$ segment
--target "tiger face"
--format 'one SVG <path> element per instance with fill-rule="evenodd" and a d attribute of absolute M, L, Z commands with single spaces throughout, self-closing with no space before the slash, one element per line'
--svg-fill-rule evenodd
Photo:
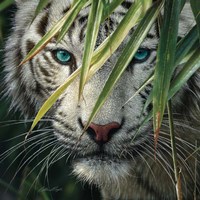
<path fill-rule="evenodd" d="M 143 110 L 144 105 L 152 89 L 152 84 L 147 85 L 143 91 L 132 97 L 148 77 L 152 74 L 156 60 L 156 53 L 159 37 L 157 26 L 155 23 L 129 65 L 103 106 L 86 131 L 83 133 L 84 127 L 91 113 L 96 101 L 118 58 L 130 36 L 128 36 L 117 50 L 102 67 L 86 84 L 80 101 L 78 100 L 79 78 L 74 81 L 60 97 L 48 114 L 58 140 L 68 151 L 68 155 L 71 159 L 75 174 L 82 179 L 95 184 L 102 189 L 102 193 L 105 199 L 132 199 L 134 194 L 135 199 L 162 199 L 162 193 L 168 199 L 173 199 L 175 194 L 174 188 L 168 186 L 172 181 L 166 166 L 171 158 L 166 146 L 170 144 L 169 139 L 165 132 L 161 135 L 160 144 L 166 144 L 158 149 L 159 162 L 154 161 L 154 148 L 153 131 L 151 121 L 140 128 L 144 119 L 151 110 L 151 106 Z M 19 1 L 14 30 L 7 43 L 6 48 L 5 68 L 6 74 L 7 92 L 13 99 L 12 107 L 16 106 L 26 114 L 35 114 L 44 102 L 82 63 L 85 33 L 89 8 L 82 10 L 61 43 L 57 43 L 53 38 L 42 51 L 21 67 L 18 67 L 19 63 L 51 27 L 58 20 L 65 14 L 70 7 L 70 1 L 62 0 L 54 0 L 39 14 L 30 26 L 38 1 Z M 131 5 L 133 1 L 124 1 L 111 16 L 101 27 L 99 32 L 97 46 L 107 37 L 108 31 L 114 31 Z M 180 100 L 185 94 L 183 90 L 176 98 L 177 110 L 180 105 Z M 151 191 L 147 188 L 153 185 L 155 175 L 158 184 Z M 191 18 L 189 14 L 184 24 L 190 23 Z M 186 27 L 183 27 L 180 32 L 184 34 Z M 162 178 L 166 180 L 163 184 Z M 180 138 L 184 137 L 183 133 Z"/>

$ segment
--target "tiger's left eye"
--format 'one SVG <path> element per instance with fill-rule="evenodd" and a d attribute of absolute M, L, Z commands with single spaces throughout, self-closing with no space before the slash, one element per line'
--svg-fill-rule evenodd
<path fill-rule="evenodd" d="M 150 54 L 150 50 L 149 49 L 141 48 L 139 49 L 138 50 L 134 56 L 134 59 L 135 61 L 141 63 L 139 62 L 144 62 L 145 61 L 149 58 Z"/>
<path fill-rule="evenodd" d="M 54 57 L 56 61 L 63 65 L 65 65 L 71 62 L 72 60 L 72 56 L 67 50 L 63 50 L 62 49 L 58 50 L 54 50 L 53 53 Z"/>

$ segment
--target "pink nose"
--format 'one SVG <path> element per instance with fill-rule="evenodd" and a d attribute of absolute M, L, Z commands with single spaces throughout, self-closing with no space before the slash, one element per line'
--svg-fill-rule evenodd
<path fill-rule="evenodd" d="M 87 131 L 90 136 L 95 142 L 99 144 L 103 144 L 109 141 L 109 140 L 114 133 L 120 128 L 120 124 L 116 122 L 111 122 L 111 123 L 104 125 L 100 125 L 93 123 L 91 123 Z"/>

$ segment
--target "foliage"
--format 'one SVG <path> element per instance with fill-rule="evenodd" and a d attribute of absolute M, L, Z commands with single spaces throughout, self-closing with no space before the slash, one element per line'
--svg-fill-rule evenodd
<path fill-rule="evenodd" d="M 105 41 L 95 50 L 94 49 L 100 24 L 106 20 L 113 11 L 122 1 L 114 0 L 110 2 L 109 0 L 100 1 L 92 0 L 75 0 L 70 9 L 66 13 L 63 18 L 58 21 L 52 28 L 30 52 L 27 56 L 21 63 L 22 66 L 26 61 L 30 59 L 45 47 L 51 39 L 53 37 L 58 34 L 58 42 L 62 39 L 78 14 L 85 6 L 91 4 L 90 14 L 88 20 L 90 22 L 87 27 L 85 45 L 82 66 L 69 77 L 47 100 L 41 108 L 33 122 L 31 132 L 39 121 L 44 117 L 45 113 L 49 110 L 59 97 L 62 94 L 78 75 L 80 75 L 80 87 L 79 100 L 81 96 L 85 83 L 92 77 L 96 71 L 100 69 L 125 38 L 129 32 L 137 23 L 137 27 L 133 33 L 129 42 L 119 58 L 97 101 L 85 128 L 88 126 L 99 110 L 112 90 L 142 42 L 149 30 L 152 24 L 157 18 L 160 23 L 160 39 L 158 47 L 157 60 L 154 74 L 141 86 L 141 90 L 147 82 L 153 80 L 153 92 L 150 94 L 145 106 L 153 102 L 153 110 L 145 120 L 150 120 L 153 116 L 153 122 L 155 134 L 155 149 L 159 136 L 159 132 L 162 122 L 163 115 L 166 111 L 166 106 L 168 103 L 168 109 L 170 122 L 175 176 L 176 183 L 178 184 L 175 144 L 173 130 L 173 118 L 170 111 L 171 110 L 170 101 L 173 101 L 172 97 L 176 94 L 200 66 L 199 41 L 200 37 L 199 4 L 196 0 L 191 0 L 190 2 L 197 24 L 182 40 L 178 42 L 178 31 L 179 15 L 182 8 L 186 1 L 184 0 L 168 0 L 170 1 L 158 0 L 153 2 L 150 0 L 136 0 L 127 13 L 123 20 L 119 25 L 115 32 L 111 33 Z M 48 2 L 40 0 L 36 12 L 36 16 Z M 184 66 L 172 80 L 173 73 L 180 63 Z M 0 5 L 0 10 L 2 10 L 13 1 L 5 0 Z M 177 199 L 181 199 L 180 195 L 181 191 L 177 191 Z M 164 15 L 161 14 L 162 7 L 164 10 Z"/>

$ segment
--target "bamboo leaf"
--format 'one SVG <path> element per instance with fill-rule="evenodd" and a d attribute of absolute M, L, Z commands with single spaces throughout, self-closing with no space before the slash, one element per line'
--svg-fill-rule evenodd
<path fill-rule="evenodd" d="M 194 14 L 198 29 L 199 39 L 200 42 L 200 4 L 199 0 L 190 0 L 191 5 L 193 13 Z"/>
<path fill-rule="evenodd" d="M 176 49 L 176 53 L 175 58 L 176 58 L 175 62 L 175 66 L 178 67 L 179 67 L 178 65 L 182 63 L 186 60 L 191 57 L 191 53 L 193 54 L 195 49 L 195 52 L 198 45 L 198 41 L 197 26 L 194 26 L 185 37 L 180 40 L 177 45 Z M 153 91 L 152 91 L 149 96 L 145 103 L 144 107 L 144 111 L 147 108 L 152 101 L 153 97 Z"/>
<path fill-rule="evenodd" d="M 74 4 L 75 7 L 76 5 L 76 10 L 75 8 L 73 12 L 71 12 L 71 14 L 66 20 L 63 26 L 62 27 L 57 39 L 58 44 L 64 37 L 72 24 L 76 18 L 78 14 L 83 7 L 86 3 L 89 0 L 81 0 L 83 1 L 79 1 L 78 4 Z"/>
<path fill-rule="evenodd" d="M 175 66 L 177 66 L 184 58 L 188 53 L 193 46 L 193 45 L 198 43 L 198 32 L 197 25 L 195 25 L 189 32 L 186 36 L 179 41 L 177 46 L 176 49 L 177 49 L 176 52 L 175 58 L 176 58 L 175 62 Z"/>
<path fill-rule="evenodd" d="M 0 5 L 0 12 L 1 12 L 14 3 L 14 0 L 5 0 L 1 2 Z"/>
<path fill-rule="evenodd" d="M 174 70 L 175 58 L 176 44 L 178 32 L 179 14 L 181 7 L 181 0 L 172 0 L 165 2 L 164 14 L 163 25 L 161 32 L 160 41 L 157 53 L 157 63 L 155 69 L 154 81 L 153 85 L 153 119 L 154 131 L 155 145 L 157 144 L 157 140 L 161 124 L 167 101 L 168 93 L 169 88 L 172 75 Z"/>
<path fill-rule="evenodd" d="M 103 5 L 102 1 L 99 1 L 93 0 L 88 19 L 86 36 L 84 48 L 83 58 L 81 72 L 79 90 L 79 100 L 81 95 L 85 84 L 87 79 L 91 61 L 98 34 L 101 21 L 101 19 L 103 12 Z"/>
<path fill-rule="evenodd" d="M 114 10 L 125 0 L 114 0 L 116 1 L 112 1 L 111 3 L 106 3 L 106 7 L 105 5 L 104 10 L 101 22 L 102 22 L 106 21 L 104 20 L 107 19 Z"/>
<path fill-rule="evenodd" d="M 45 102 L 40 109 L 35 118 L 32 124 L 31 128 L 29 132 L 31 132 L 37 124 L 41 119 L 53 105 L 59 97 L 74 80 L 78 75 L 80 72 L 80 68 L 77 69 L 77 70 L 68 77 L 67 81 L 56 90 Z"/>
<path fill-rule="evenodd" d="M 114 86 L 119 79 L 122 74 L 132 59 L 132 58 L 141 44 L 143 40 L 146 36 L 157 16 L 161 8 L 163 2 L 158 2 L 154 4 L 154 6 L 149 10 L 148 10 L 145 16 L 142 20 L 138 25 L 138 26 L 132 35 L 131 38 L 120 56 L 103 89 L 97 100 L 92 112 L 85 127 L 86 130 L 92 120 L 96 115 L 99 110 L 114 87 Z"/>
<path fill-rule="evenodd" d="M 144 15 L 143 14 L 142 4 L 141 1 L 135 1 L 128 11 L 125 16 L 120 23 L 115 31 L 108 37 L 106 39 L 97 49 L 94 54 L 91 64 L 91 66 L 88 79 L 103 65 L 112 54 L 117 49 L 129 32 L 141 19 Z M 148 1 L 152 1 L 150 0 L 145 0 Z"/>
<path fill-rule="evenodd" d="M 180 89 L 189 79 L 199 68 L 200 66 L 200 47 L 198 48 L 197 48 L 195 52 L 188 61 L 183 68 L 175 78 L 172 82 L 170 88 L 169 92 L 168 99 L 171 99 Z"/>
<path fill-rule="evenodd" d="M 45 47 L 48 43 L 60 30 L 68 18 L 69 18 L 74 15 L 73 14 L 79 5 L 80 3 L 83 7 L 87 0 L 78 0 L 76 4 L 54 25 L 51 30 L 46 33 L 42 38 L 28 54 L 23 60 L 20 64 L 21 65 L 25 63 L 26 62 L 31 59 Z"/>
<path fill-rule="evenodd" d="M 48 5 L 49 1 L 50 0 L 40 0 L 36 8 L 34 16 L 32 21 L 34 21 L 35 17 Z"/>
<path fill-rule="evenodd" d="M 146 80 L 144 82 L 134 94 L 135 95 L 133 95 L 127 100 L 123 106 L 124 106 L 132 99 L 137 95 L 144 89 L 145 89 L 146 86 L 152 82 L 154 78 L 153 75 L 149 75 L 151 76 Z"/>
<path fill-rule="evenodd" d="M 189 79 L 200 67 L 200 56 L 199 51 L 200 53 L 200 47 L 198 47 L 188 60 L 184 67 L 183 68 L 179 73 L 174 79 L 171 84 L 170 87 L 168 95 L 168 100 L 170 100 L 181 88 Z M 143 121 L 141 127 L 150 120 L 151 120 L 153 116 L 153 112 L 151 111 L 148 115 Z M 154 93 L 150 93 L 151 97 L 150 99 L 152 99 L 152 94 Z M 150 104 L 150 103 L 149 103 L 144 106 L 146 107 Z M 148 101 L 150 102 L 150 100 Z"/>
<path fill-rule="evenodd" d="M 138 3 L 133 4 L 127 13 L 124 18 L 118 26 L 118 27 L 114 33 L 104 41 L 94 53 L 92 59 L 92 65 L 90 69 L 88 79 L 90 79 L 95 72 L 102 66 L 111 55 L 110 48 L 111 44 L 112 48 L 113 53 L 119 46 L 128 33 L 131 28 L 137 23 L 141 16 L 141 7 L 142 5 L 140 1 L 136 2 Z M 31 128 L 32 131 L 33 129 L 39 121 L 46 113 L 56 101 L 62 93 L 69 85 L 75 78 L 76 77 L 72 77 L 73 75 L 66 80 L 66 82 L 61 85 L 46 101 L 40 109 L 36 116 Z M 80 68 L 75 72 L 78 73 L 73 76 L 77 76 L 80 72 Z M 72 78 L 73 80 L 70 79 Z"/>

